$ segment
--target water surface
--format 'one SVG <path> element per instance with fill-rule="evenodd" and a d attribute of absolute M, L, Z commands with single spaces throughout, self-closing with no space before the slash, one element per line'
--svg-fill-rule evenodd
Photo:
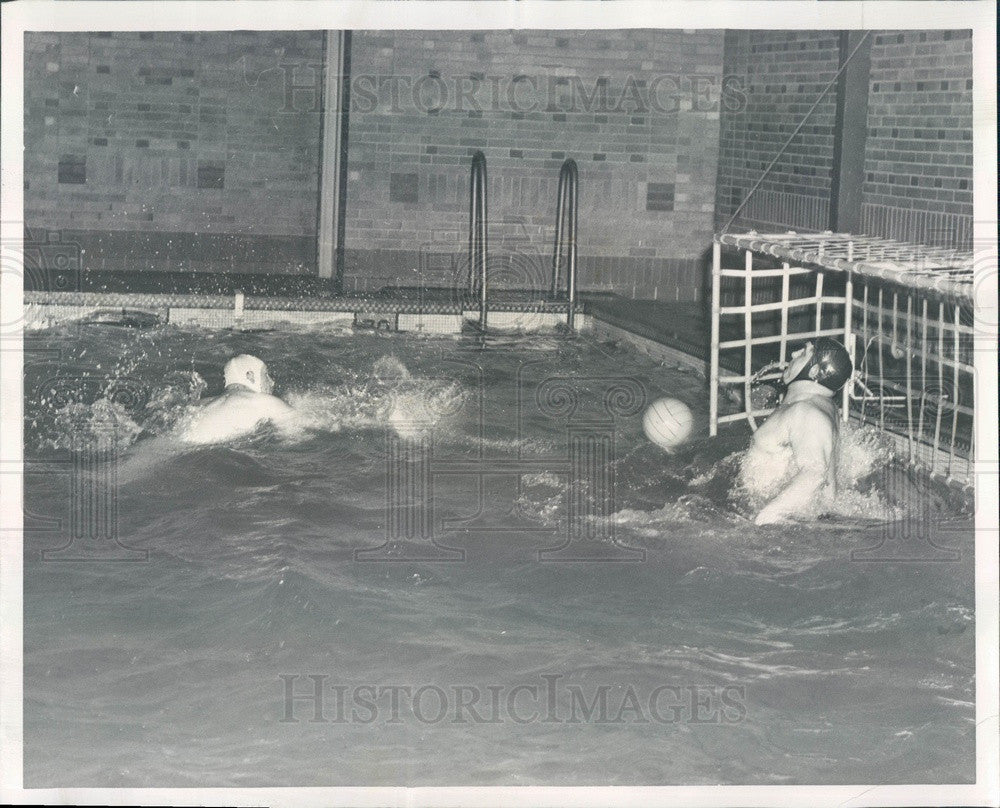
<path fill-rule="evenodd" d="M 974 600 L 971 525 L 934 492 L 861 479 L 846 497 L 856 517 L 918 515 L 908 534 L 863 528 L 845 518 L 795 527 L 755 528 L 749 503 L 732 491 L 737 452 L 748 438 L 739 428 L 714 441 L 704 436 L 705 381 L 616 345 L 538 335 L 487 340 L 375 336 L 313 331 L 259 333 L 68 328 L 35 338 L 26 369 L 25 786 L 506 785 L 598 785 L 971 782 L 974 775 Z M 267 360 L 279 393 L 306 414 L 304 428 L 292 439 L 265 430 L 233 445 L 181 450 L 166 437 L 192 400 L 220 392 L 223 361 L 242 351 Z M 645 441 L 640 428 L 642 403 L 664 394 L 684 399 L 696 410 L 701 432 L 689 446 L 670 456 Z M 80 472 L 87 481 L 114 457 L 117 539 L 72 517 L 75 490 L 73 457 L 99 463 Z M 573 436 L 603 451 L 615 477 L 576 491 L 591 521 L 567 534 Z M 432 484 L 432 513 L 387 508 L 387 476 L 404 503 Z M 607 551 L 603 561 L 566 561 L 550 551 L 568 545 Z M 318 681 L 325 701 L 285 698 L 312 694 Z M 610 503 L 612 530 L 594 502 Z M 107 423 L 116 423 L 115 444 L 107 449 Z"/>

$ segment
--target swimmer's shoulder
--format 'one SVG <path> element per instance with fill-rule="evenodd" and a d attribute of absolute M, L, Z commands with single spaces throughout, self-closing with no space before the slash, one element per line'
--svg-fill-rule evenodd
<path fill-rule="evenodd" d="M 257 394 L 260 399 L 261 406 L 273 417 L 280 417 L 288 415 L 294 412 L 293 408 L 277 396 L 263 393 Z"/>
<path fill-rule="evenodd" d="M 785 416 L 788 421 L 804 428 L 836 428 L 836 406 L 832 399 L 818 398 L 810 398 L 796 401 L 788 405 L 785 410 Z"/>
<path fill-rule="evenodd" d="M 279 398 L 269 393 L 265 393 L 252 390 L 242 385 L 230 385 L 215 401 L 222 403 L 230 403 L 251 406 L 257 408 L 278 410 L 284 408 L 288 408 L 287 404 Z"/>

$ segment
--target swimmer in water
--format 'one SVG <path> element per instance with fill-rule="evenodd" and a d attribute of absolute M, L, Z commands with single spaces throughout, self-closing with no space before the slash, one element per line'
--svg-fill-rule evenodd
<path fill-rule="evenodd" d="M 289 423 L 295 412 L 290 406 L 272 394 L 273 382 L 263 361 L 251 355 L 241 354 L 228 361 L 224 368 L 225 390 L 222 395 L 207 401 L 190 418 L 180 434 L 183 442 L 204 444 L 223 442 L 252 432 L 262 423 L 271 422 L 280 427 Z"/>
<path fill-rule="evenodd" d="M 791 473 L 792 478 L 757 515 L 754 523 L 761 525 L 787 521 L 831 502 L 836 495 L 836 455 L 838 438 L 837 411 L 834 397 L 851 377 L 853 370 L 851 357 L 841 344 L 829 338 L 819 338 L 794 353 L 782 377 L 787 392 L 778 408 L 754 434 L 746 459 L 757 472 L 764 471 L 773 479 L 783 479 Z"/>

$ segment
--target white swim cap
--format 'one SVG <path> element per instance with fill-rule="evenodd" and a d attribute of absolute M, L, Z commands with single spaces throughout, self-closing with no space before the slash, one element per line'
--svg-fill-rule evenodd
<path fill-rule="evenodd" d="M 247 354 L 241 354 L 229 360 L 223 369 L 225 385 L 238 384 L 245 386 L 257 392 L 269 392 L 265 387 L 267 376 L 267 368 L 264 362 L 258 358 Z"/>

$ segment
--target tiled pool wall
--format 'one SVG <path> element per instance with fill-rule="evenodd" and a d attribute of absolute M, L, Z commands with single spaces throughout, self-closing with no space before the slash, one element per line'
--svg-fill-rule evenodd
<path fill-rule="evenodd" d="M 391 332 L 456 335 L 462 332 L 467 323 L 478 324 L 479 311 L 451 304 L 362 299 L 244 298 L 241 303 L 234 295 L 173 295 L 54 292 L 25 292 L 24 327 L 26 332 L 45 330 L 64 323 L 83 320 L 99 313 L 119 310 L 154 315 L 161 323 L 209 328 L 279 328 L 283 326 L 328 326 L 340 329 L 379 330 Z M 628 342 L 638 350 L 666 364 L 678 365 L 704 376 L 707 369 L 707 357 L 638 334 L 621 325 L 620 321 L 608 322 L 582 302 L 575 314 L 575 329 L 598 339 Z M 534 332 L 548 331 L 566 326 L 566 304 L 519 305 L 512 303 L 502 303 L 488 312 L 488 323 L 490 330 Z"/>
<path fill-rule="evenodd" d="M 24 327 L 26 331 L 43 330 L 62 323 L 85 319 L 102 312 L 114 313 L 118 310 L 156 316 L 160 322 L 181 326 L 197 326 L 209 328 L 256 328 L 289 325 L 326 325 L 390 331 L 441 334 L 459 334 L 466 322 L 478 322 L 479 311 L 452 304 L 362 299 L 239 298 L 228 296 L 26 292 L 24 309 Z M 534 331 L 553 329 L 565 324 L 567 317 L 565 304 L 522 306 L 506 303 L 489 310 L 488 322 L 490 329 Z M 577 311 L 576 324 L 581 330 L 590 328 L 590 315 Z"/>

